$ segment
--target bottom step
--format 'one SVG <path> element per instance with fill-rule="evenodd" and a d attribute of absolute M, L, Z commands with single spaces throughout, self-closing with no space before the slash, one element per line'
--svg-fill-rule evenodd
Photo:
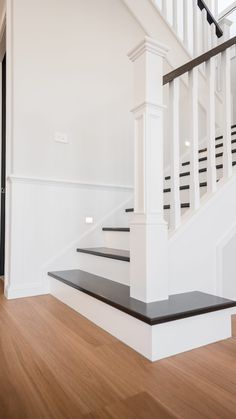
<path fill-rule="evenodd" d="M 53 272 L 49 273 L 51 280 L 51 294 L 71 307 L 108 332 L 152 361 L 160 359 L 231 337 L 231 321 L 232 307 L 236 307 L 236 302 L 200 292 L 191 292 L 170 296 L 169 300 L 147 304 L 129 297 L 129 287 L 79 270 Z"/>

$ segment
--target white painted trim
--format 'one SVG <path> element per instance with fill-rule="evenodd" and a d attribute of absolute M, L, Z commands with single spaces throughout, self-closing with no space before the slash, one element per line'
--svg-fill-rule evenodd
<path fill-rule="evenodd" d="M 144 101 L 144 102 L 135 107 L 131 109 L 131 112 L 134 114 L 138 114 L 136 115 L 137 117 L 140 113 L 140 117 L 147 108 L 151 112 L 156 112 L 164 110 L 168 107 L 167 106 L 163 104 L 155 103 Z"/>
<path fill-rule="evenodd" d="M 128 55 L 129 59 L 133 62 L 137 60 L 143 53 L 148 52 L 162 57 L 165 58 L 167 53 L 168 53 L 169 49 L 166 45 L 161 44 L 151 37 L 145 36 L 144 40 L 143 40 L 128 53 Z"/>
<path fill-rule="evenodd" d="M 91 321 L 95 324 L 138 352 L 148 359 L 151 359 L 151 326 L 125 313 L 79 291 L 53 278 L 50 278 L 50 293 L 55 297 Z"/>
<path fill-rule="evenodd" d="M 236 222 L 220 239 L 217 243 L 216 246 L 216 271 L 217 275 L 216 282 L 216 291 L 218 296 L 223 296 L 223 250 L 224 248 L 228 243 L 236 234 Z"/>
<path fill-rule="evenodd" d="M 34 177 L 22 175 L 14 175 L 12 174 L 8 176 L 7 180 L 12 183 L 16 183 L 37 184 L 55 186 L 63 186 L 83 188 L 100 189 L 114 189 L 129 190 L 133 190 L 133 186 L 129 185 L 110 184 L 82 181 L 69 180 L 65 179 L 46 178 Z"/>
<path fill-rule="evenodd" d="M 235 309 L 227 309 L 204 314 L 153 326 L 151 326 L 131 316 L 61 282 L 53 278 L 50 278 L 50 293 L 55 297 L 118 339 L 151 361 L 155 361 L 219 341 L 231 337 L 231 315 L 235 313 Z"/>
<path fill-rule="evenodd" d="M 227 339 L 232 336 L 231 323 L 231 316 L 234 312 L 234 309 L 227 309 L 208 313 L 158 325 L 152 326 L 152 361 L 156 361 L 168 357 L 204 346 L 208 345 L 212 343 Z"/>
<path fill-rule="evenodd" d="M 183 41 L 179 35 L 168 21 L 163 15 L 161 10 L 155 0 L 147 0 L 150 1 L 157 12 L 158 12 L 162 19 L 172 32 L 176 38 L 176 39 L 181 46 L 185 51 L 189 57 L 189 59 L 190 61 L 193 57 L 193 55 L 189 49 L 184 45 Z M 167 58 L 167 60 L 168 64 L 173 67 L 173 66 Z M 141 24 L 140 21 L 139 23 Z"/>
<path fill-rule="evenodd" d="M 7 63 L 6 86 L 6 152 L 6 177 L 13 172 L 13 121 L 14 117 L 13 96 L 13 73 L 14 69 L 13 54 L 13 46 L 14 42 L 13 37 L 13 0 L 6 0 L 6 45 L 7 55 L 6 59 Z M 12 194 L 11 187 L 6 187 L 6 223 L 5 246 L 5 279 L 4 283 L 5 287 L 5 291 L 6 293 L 10 276 L 11 247 L 12 237 L 11 231 L 12 221 Z"/>
<path fill-rule="evenodd" d="M 45 280 L 43 285 L 41 282 L 31 283 L 25 283 L 21 284 L 19 287 L 14 287 L 10 285 L 5 287 L 5 295 L 7 299 L 13 299 L 30 297 L 35 296 L 48 294 L 49 292 L 49 285 L 47 281 Z"/>

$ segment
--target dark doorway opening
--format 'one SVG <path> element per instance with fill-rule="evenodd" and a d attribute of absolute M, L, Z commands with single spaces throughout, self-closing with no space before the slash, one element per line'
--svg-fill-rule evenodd
<path fill-rule="evenodd" d="M 2 127 L 1 150 L 1 212 L 0 229 L 1 227 L 0 236 L 0 276 L 4 276 L 5 268 L 5 205 L 6 207 L 5 199 L 6 195 L 5 191 L 6 187 L 6 55 L 2 62 Z"/>

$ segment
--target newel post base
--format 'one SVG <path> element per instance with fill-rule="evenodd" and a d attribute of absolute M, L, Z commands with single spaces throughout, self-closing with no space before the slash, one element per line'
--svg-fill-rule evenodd
<path fill-rule="evenodd" d="M 168 49 L 149 37 L 145 38 L 139 45 L 129 53 L 129 57 L 134 64 L 134 107 L 133 111 L 135 128 L 134 139 L 135 143 L 134 204 L 134 215 L 130 227 L 130 296 L 146 303 L 168 299 L 168 267 L 167 254 L 168 226 L 164 219 L 163 206 L 163 182 L 164 178 L 163 155 L 164 142 L 163 129 L 164 112 L 163 99 L 163 61 Z"/>

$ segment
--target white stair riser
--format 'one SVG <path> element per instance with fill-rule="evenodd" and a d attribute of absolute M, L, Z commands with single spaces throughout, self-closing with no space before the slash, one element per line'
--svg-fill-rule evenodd
<path fill-rule="evenodd" d="M 122 284 L 129 285 L 129 262 L 122 261 L 93 255 L 78 252 L 78 269 L 103 277 Z"/>
<path fill-rule="evenodd" d="M 116 249 L 129 250 L 130 248 L 130 244 L 129 239 L 130 233 L 128 232 L 108 231 L 104 232 L 103 231 L 104 237 L 105 247 L 113 248 Z"/>
<path fill-rule="evenodd" d="M 126 216 L 128 225 L 130 225 L 131 222 L 133 218 L 133 214 L 134 216 L 133 212 L 126 212 Z M 133 208 L 133 202 L 130 207 L 131 208 Z"/>
<path fill-rule="evenodd" d="M 155 361 L 215 342 L 231 337 L 231 320 L 232 310 L 228 309 L 191 317 L 158 325 L 152 326 L 140 321 L 129 315 L 58 281 L 50 277 L 50 291 L 52 295 L 75 310 L 106 331 L 147 358 L 151 361 Z"/>

